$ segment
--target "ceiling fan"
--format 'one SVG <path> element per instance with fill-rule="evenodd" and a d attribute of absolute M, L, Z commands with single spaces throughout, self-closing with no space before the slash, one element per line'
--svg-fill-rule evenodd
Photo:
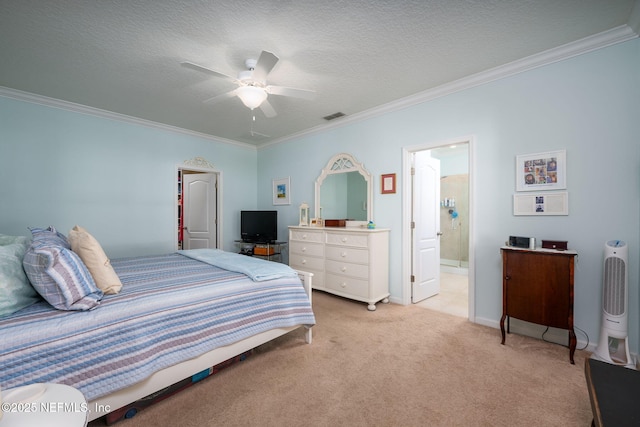
<path fill-rule="evenodd" d="M 258 59 L 246 59 L 245 64 L 248 69 L 240 71 L 237 78 L 233 77 L 191 62 L 182 62 L 181 66 L 229 80 L 238 85 L 236 89 L 203 101 L 204 103 L 213 104 L 237 96 L 246 106 L 252 110 L 259 107 L 268 118 L 278 115 L 267 99 L 268 95 L 273 95 L 293 97 L 311 100 L 315 98 L 315 91 L 280 86 L 268 85 L 265 80 L 280 58 L 268 51 L 262 51 Z"/>

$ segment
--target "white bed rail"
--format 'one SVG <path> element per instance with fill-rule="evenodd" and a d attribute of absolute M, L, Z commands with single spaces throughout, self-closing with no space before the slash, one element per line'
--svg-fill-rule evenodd
<path fill-rule="evenodd" d="M 295 270 L 301 280 L 309 299 L 311 305 L 313 308 L 312 299 L 312 287 L 313 273 L 303 271 L 299 270 Z M 312 330 L 310 326 L 305 326 L 306 330 L 305 336 L 305 340 L 308 344 L 312 344 Z"/>

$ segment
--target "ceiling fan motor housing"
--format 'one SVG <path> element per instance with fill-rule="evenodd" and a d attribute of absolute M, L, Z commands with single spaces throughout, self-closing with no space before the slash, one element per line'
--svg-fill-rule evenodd
<path fill-rule="evenodd" d="M 252 70 L 243 70 L 238 73 L 238 80 L 243 83 L 248 84 L 252 82 Z"/>

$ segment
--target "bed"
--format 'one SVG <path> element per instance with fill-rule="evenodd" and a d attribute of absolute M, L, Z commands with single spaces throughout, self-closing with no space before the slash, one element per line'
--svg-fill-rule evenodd
<path fill-rule="evenodd" d="M 315 323 L 311 302 L 312 274 L 291 270 L 288 266 L 216 250 L 196 250 L 160 255 L 113 259 L 110 263 L 123 285 L 117 294 L 103 294 L 98 305 L 88 310 L 62 310 L 54 308 L 46 300 L 40 300 L 0 319 L 0 383 L 3 389 L 35 383 L 60 383 L 73 386 L 81 391 L 89 403 L 88 419 L 93 420 L 301 327 L 305 328 L 305 342 L 311 343 L 311 328 Z M 258 277 L 244 265 L 245 258 L 261 262 L 260 267 L 268 267 L 266 276 Z M 221 258 L 225 261 L 219 265 L 210 259 Z M 235 261 L 240 261 L 240 268 L 234 268 Z M 283 273 L 271 273 L 272 267 Z"/>

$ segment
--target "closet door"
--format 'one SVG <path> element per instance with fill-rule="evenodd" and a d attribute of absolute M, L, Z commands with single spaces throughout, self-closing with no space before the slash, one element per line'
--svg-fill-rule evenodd
<path fill-rule="evenodd" d="M 183 228 L 183 249 L 215 248 L 217 240 L 216 231 L 216 208 L 217 198 L 216 183 L 217 181 L 215 173 L 198 173 L 196 174 L 184 174 L 183 179 L 183 213 L 184 217 Z"/>

